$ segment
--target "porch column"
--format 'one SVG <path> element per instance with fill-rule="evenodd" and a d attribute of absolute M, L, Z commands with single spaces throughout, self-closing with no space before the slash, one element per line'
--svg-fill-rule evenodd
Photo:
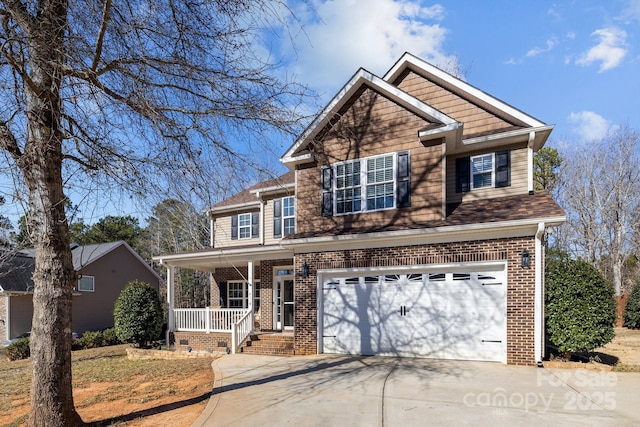
<path fill-rule="evenodd" d="M 251 312 L 251 316 L 255 315 L 253 311 L 254 310 L 253 303 L 253 292 L 254 270 L 254 265 L 252 260 L 248 260 L 248 275 L 247 292 L 248 294 L 247 307 Z M 253 325 L 253 319 L 252 322 Z"/>
<path fill-rule="evenodd" d="M 168 314 L 168 325 L 167 329 L 166 342 L 168 348 L 170 344 L 170 333 L 175 330 L 174 307 L 174 267 L 167 264 L 167 292 Z"/>

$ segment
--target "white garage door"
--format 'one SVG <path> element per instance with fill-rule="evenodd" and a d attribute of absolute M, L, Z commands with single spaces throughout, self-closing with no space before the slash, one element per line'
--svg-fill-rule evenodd
<path fill-rule="evenodd" d="M 506 361 L 506 327 L 505 316 L 506 286 L 504 268 L 494 271 L 430 271 L 422 273 L 376 275 L 327 278 L 323 280 L 322 321 L 322 348 L 324 353 L 337 353 L 439 358 L 469 360 Z"/>

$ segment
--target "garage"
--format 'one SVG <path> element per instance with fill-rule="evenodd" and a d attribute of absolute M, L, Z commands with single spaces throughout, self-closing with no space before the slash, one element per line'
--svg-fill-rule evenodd
<path fill-rule="evenodd" d="M 368 274 L 337 274 L 327 273 L 322 277 L 320 347 L 323 353 L 353 354 L 491 361 L 506 362 L 506 281 L 504 265 L 485 266 L 481 269 L 429 269 Z"/>

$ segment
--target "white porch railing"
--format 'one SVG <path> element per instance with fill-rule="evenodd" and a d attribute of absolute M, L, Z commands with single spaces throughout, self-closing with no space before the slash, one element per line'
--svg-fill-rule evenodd
<path fill-rule="evenodd" d="M 176 331 L 205 332 L 205 333 L 216 332 L 222 332 L 231 333 L 232 337 L 232 343 L 231 350 L 235 354 L 236 347 L 242 343 L 252 330 L 253 326 L 253 321 L 250 310 L 245 309 L 207 308 L 182 308 L 174 309 L 174 327 Z"/>
<path fill-rule="evenodd" d="M 254 324 L 253 319 L 251 315 L 251 311 L 247 311 L 245 315 L 237 322 L 232 325 L 232 353 L 235 354 L 237 348 L 251 332 Z"/>

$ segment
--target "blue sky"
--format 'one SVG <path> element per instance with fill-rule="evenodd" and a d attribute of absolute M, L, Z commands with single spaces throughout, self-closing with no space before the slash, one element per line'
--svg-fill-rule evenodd
<path fill-rule="evenodd" d="M 437 2 L 408 0 L 312 0 L 317 16 L 302 12 L 298 15 L 306 31 L 295 38 L 296 52 L 289 52 L 290 63 L 286 70 L 321 94 L 325 104 L 361 66 L 381 77 L 406 50 L 436 65 L 455 66 L 462 71 L 466 81 L 548 124 L 556 125 L 549 144 L 579 143 L 602 138 L 611 127 L 625 121 L 635 128 L 640 127 L 640 53 L 637 46 L 640 35 L 640 0 L 581 1 L 505 1 L 501 0 Z"/>
<path fill-rule="evenodd" d="M 361 66 L 381 77 L 405 51 L 445 68 L 461 70 L 467 82 L 548 124 L 556 125 L 548 145 L 561 148 L 602 138 L 616 124 L 626 122 L 640 130 L 640 0 L 578 1 L 455 0 L 441 3 L 413 0 L 307 0 L 306 5 L 298 0 L 289 0 L 289 6 L 299 20 L 282 33 L 293 34 L 294 48 L 287 36 L 278 39 L 270 36 L 265 38 L 265 46 L 255 46 L 277 60 L 283 59 L 281 71 L 307 85 L 321 96 L 318 104 L 324 106 Z M 150 212 L 125 197 L 119 201 L 103 200 L 98 190 L 83 198 L 74 197 L 74 204 L 80 204 L 85 221 L 91 223 L 106 215 L 134 215 L 144 220 Z M 275 172 L 285 172 L 275 156 L 284 152 L 293 141 L 282 141 L 272 155 Z M 20 214 L 19 208 L 6 206 L 0 212 L 15 220 Z M 11 184 L 0 182 L 0 189 L 10 193 Z M 314 12 L 309 12 L 308 5 L 313 6 Z"/>

